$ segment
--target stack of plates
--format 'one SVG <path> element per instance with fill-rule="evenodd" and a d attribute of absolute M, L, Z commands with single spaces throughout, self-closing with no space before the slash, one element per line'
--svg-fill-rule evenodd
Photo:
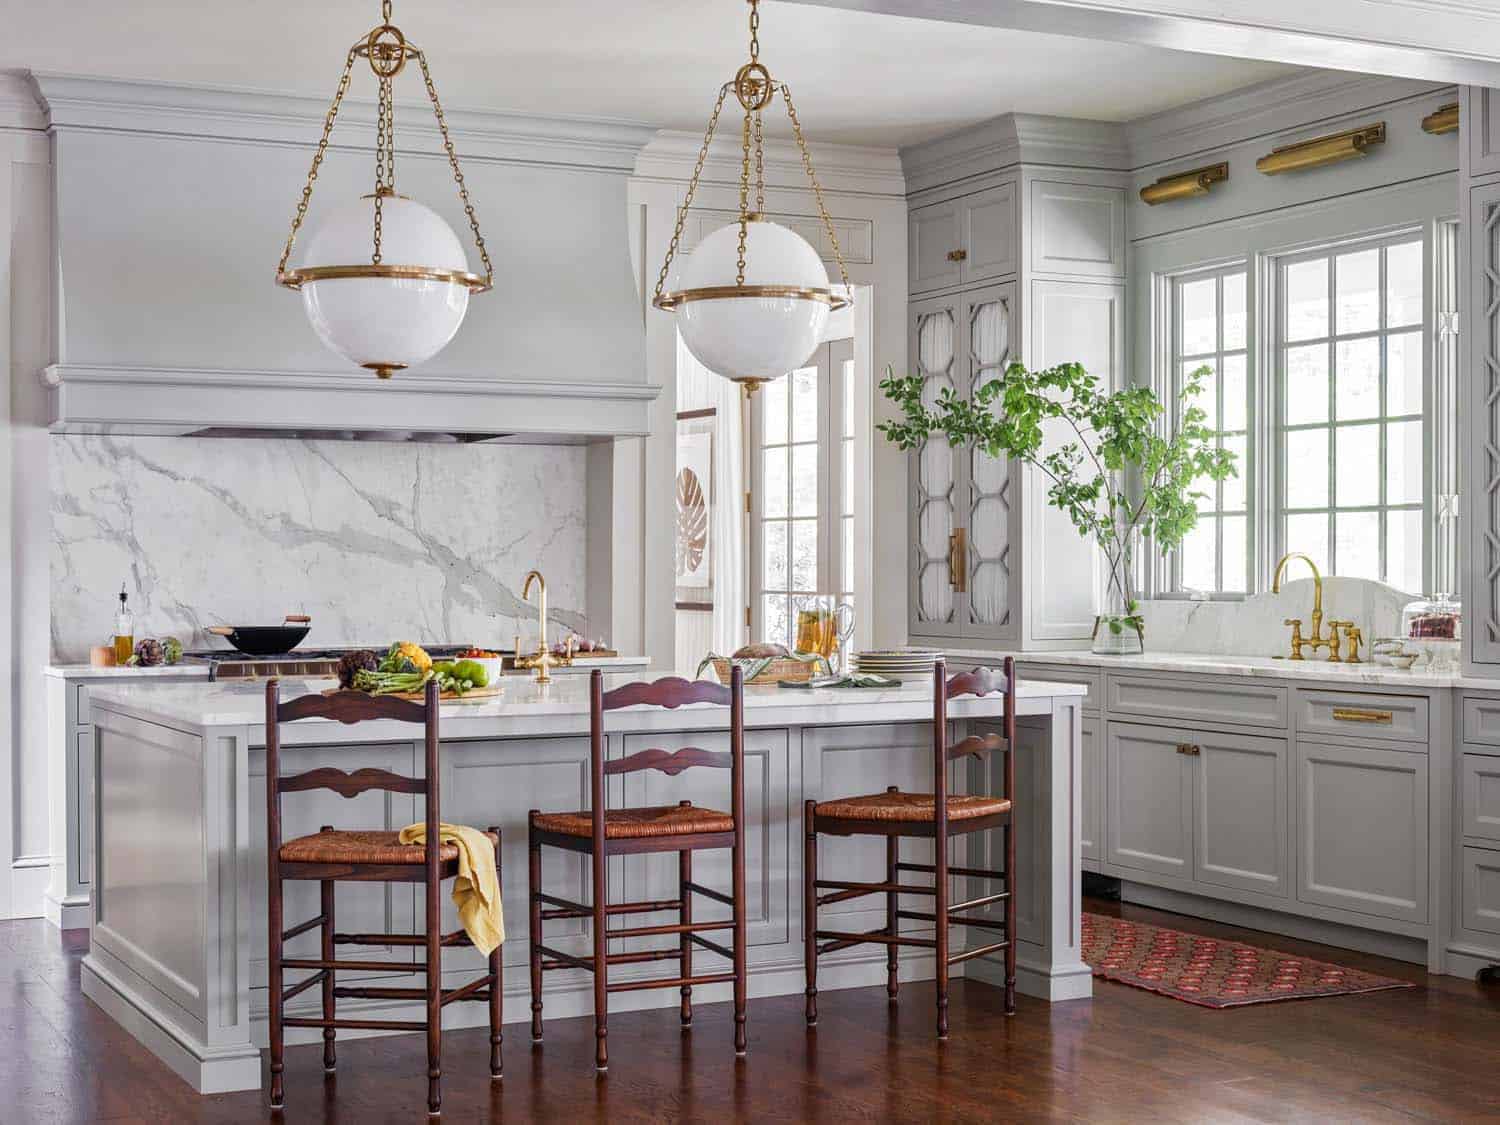
<path fill-rule="evenodd" d="M 930 679 L 935 664 L 942 656 L 941 650 L 933 648 L 906 647 L 897 649 L 864 651 L 854 654 L 853 661 L 854 669 L 861 673 L 880 675 L 897 680 Z"/>

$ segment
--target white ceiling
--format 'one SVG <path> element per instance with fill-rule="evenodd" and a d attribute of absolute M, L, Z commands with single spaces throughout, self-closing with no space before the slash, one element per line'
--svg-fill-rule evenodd
<path fill-rule="evenodd" d="M 762 59 L 792 90 L 810 135 L 820 140 L 891 146 L 922 140 L 1010 111 L 1123 121 L 1293 72 L 1290 66 L 1054 35 L 770 2 L 762 4 Z M 716 90 L 746 57 L 746 4 L 741 0 L 517 0 L 501 4 L 456 0 L 395 0 L 394 21 L 427 52 L 440 94 L 451 107 L 503 109 L 622 119 L 671 128 L 702 129 Z M 346 48 L 379 20 L 377 0 L 266 0 L 232 5 L 215 0 L 71 0 L 59 3 L 7 3 L 6 34 L 0 41 L 0 67 L 232 86 L 331 96 Z M 398 79 L 398 100 L 423 96 L 418 78 Z M 373 78 L 357 71 L 352 96 L 372 96 Z"/>

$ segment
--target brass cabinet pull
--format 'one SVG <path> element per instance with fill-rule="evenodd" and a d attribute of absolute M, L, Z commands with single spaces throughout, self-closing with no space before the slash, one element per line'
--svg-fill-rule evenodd
<path fill-rule="evenodd" d="M 1353 722 L 1388 724 L 1393 723 L 1394 715 L 1392 711 L 1388 711 L 1359 708 L 1335 707 L 1332 711 L 1332 716 L 1335 720 Z"/>
<path fill-rule="evenodd" d="M 1187 743 L 1179 743 L 1176 747 L 1176 752 L 1183 755 L 1192 756 L 1201 756 L 1201 747 L 1195 744 Z"/>
<path fill-rule="evenodd" d="M 949 251 L 946 256 L 949 261 L 957 263 L 966 260 L 967 256 L 966 250 L 962 249 L 955 249 Z"/>
<path fill-rule="evenodd" d="M 967 558 L 966 528 L 959 527 L 950 532 L 948 545 L 949 551 L 950 584 L 954 591 L 962 593 L 967 591 Z"/>

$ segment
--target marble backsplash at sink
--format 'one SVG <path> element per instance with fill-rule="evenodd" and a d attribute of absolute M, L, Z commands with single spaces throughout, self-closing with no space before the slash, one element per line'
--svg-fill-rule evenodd
<path fill-rule="evenodd" d="M 305 612 L 314 618 L 306 647 L 383 643 L 398 638 L 497 645 L 535 632 L 535 610 L 519 598 L 523 575 L 535 565 L 547 578 L 551 621 L 584 630 L 586 451 L 581 447 L 451 445 L 55 435 L 49 441 L 52 504 L 51 593 L 53 657 L 59 661 L 86 660 L 88 648 L 107 641 L 122 580 L 137 614 L 137 636 L 175 634 L 191 649 L 225 646 L 201 631 L 209 624 L 276 624 L 287 613 Z"/>
<path fill-rule="evenodd" d="M 1290 618 L 1301 618 L 1304 636 L 1311 635 L 1314 583 L 1310 578 L 1284 582 L 1280 594 L 1263 593 L 1238 601 L 1149 600 L 1143 603 L 1147 647 L 1151 651 L 1269 656 L 1288 653 L 1291 630 L 1283 622 Z M 1369 644 L 1379 637 L 1397 635 L 1402 610 L 1412 596 L 1371 580 L 1336 577 L 1324 578 L 1323 607 L 1325 621 L 1336 619 L 1353 621 L 1362 630 L 1367 656 Z"/>

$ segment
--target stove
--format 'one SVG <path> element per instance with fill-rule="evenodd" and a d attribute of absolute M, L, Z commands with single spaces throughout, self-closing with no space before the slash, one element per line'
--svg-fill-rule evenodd
<path fill-rule="evenodd" d="M 338 660 L 346 653 L 365 650 L 360 645 L 339 648 L 299 649 L 277 656 L 252 656 L 230 650 L 202 650 L 183 653 L 185 659 L 209 664 L 209 681 L 228 680 L 253 680 L 277 677 L 335 678 Z M 435 658 L 453 657 L 471 645 L 423 645 L 424 649 Z M 492 648 L 488 649 L 507 659 L 514 656 L 513 648 Z M 383 654 L 386 645 L 367 649 Z"/>

